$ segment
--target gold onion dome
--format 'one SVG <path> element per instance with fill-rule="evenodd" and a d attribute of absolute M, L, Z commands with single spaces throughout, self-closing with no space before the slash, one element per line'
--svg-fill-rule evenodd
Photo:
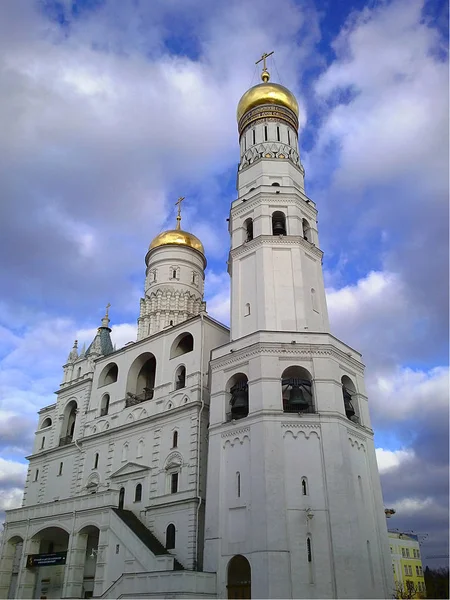
<path fill-rule="evenodd" d="M 176 228 L 174 229 L 163 232 L 154 238 L 149 247 L 149 251 L 159 247 L 169 245 L 179 245 L 191 247 L 204 255 L 204 248 L 202 243 L 196 236 L 191 233 L 181 230 L 181 204 L 185 197 L 180 197 L 176 203 L 178 207 L 177 221 Z"/>
<path fill-rule="evenodd" d="M 182 245 L 190 247 L 204 254 L 204 248 L 200 240 L 194 235 L 188 232 L 186 232 L 180 229 L 173 229 L 161 233 L 153 239 L 150 245 L 149 250 L 166 245 Z"/>
<path fill-rule="evenodd" d="M 237 119 L 238 123 L 244 115 L 254 107 L 265 104 L 272 104 L 286 107 L 292 111 L 298 119 L 299 113 L 299 108 L 298 103 L 294 95 L 285 87 L 280 84 L 269 82 L 270 75 L 265 69 L 262 74 L 263 83 L 257 84 L 244 93 L 239 102 L 237 109 Z"/>

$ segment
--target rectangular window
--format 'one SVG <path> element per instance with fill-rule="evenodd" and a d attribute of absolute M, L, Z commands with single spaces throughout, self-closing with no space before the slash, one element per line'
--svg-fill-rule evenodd
<path fill-rule="evenodd" d="M 58 476 L 61 476 L 63 471 L 63 462 L 60 462 L 58 474 Z"/>
<path fill-rule="evenodd" d="M 402 548 L 402 557 L 406 557 L 406 555 L 405 548 Z"/>
<path fill-rule="evenodd" d="M 175 473 L 171 474 L 171 493 L 177 493 L 178 489 L 178 473 Z"/>
<path fill-rule="evenodd" d="M 256 133 L 254 128 L 252 131 L 253 144 L 257 143 L 256 142 Z"/>
<path fill-rule="evenodd" d="M 268 139 L 268 133 L 267 126 L 264 126 L 264 133 L 265 141 L 269 140 Z"/>
<path fill-rule="evenodd" d="M 410 553 L 408 548 L 406 548 L 406 557 L 409 558 L 410 558 Z"/>
<path fill-rule="evenodd" d="M 277 125 L 277 141 L 280 141 L 280 129 Z"/>
<path fill-rule="evenodd" d="M 288 137 L 288 145 L 291 145 L 290 135 L 290 131 L 288 129 L 287 133 Z"/>
<path fill-rule="evenodd" d="M 417 566 L 415 567 L 416 571 L 416 575 L 419 576 L 419 567 Z"/>
<path fill-rule="evenodd" d="M 39 469 L 36 469 L 35 474 L 34 481 L 37 481 L 39 476 Z"/>

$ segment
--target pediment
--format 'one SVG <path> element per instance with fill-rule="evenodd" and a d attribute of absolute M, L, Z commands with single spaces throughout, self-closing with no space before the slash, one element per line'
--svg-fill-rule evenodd
<path fill-rule="evenodd" d="M 150 467 L 133 462 L 128 462 L 113 473 L 111 474 L 110 478 L 117 477 L 126 476 L 150 470 Z"/>

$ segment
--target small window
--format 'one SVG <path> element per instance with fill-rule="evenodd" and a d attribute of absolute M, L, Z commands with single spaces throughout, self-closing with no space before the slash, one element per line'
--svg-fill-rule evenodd
<path fill-rule="evenodd" d="M 249 316 L 251 313 L 251 307 L 250 303 L 246 303 L 245 305 L 244 316 Z"/>
<path fill-rule="evenodd" d="M 140 502 L 142 499 L 142 486 L 139 482 L 136 486 L 135 491 L 135 502 Z"/>
<path fill-rule="evenodd" d="M 139 458 L 143 456 L 144 445 L 144 441 L 143 440 L 139 440 L 137 446 L 137 448 L 136 457 Z"/>
<path fill-rule="evenodd" d="M 47 419 L 46 417 L 42 423 L 41 428 L 41 429 L 49 427 L 52 425 L 52 421 L 51 418 L 47 417 Z"/>
<path fill-rule="evenodd" d="M 312 561 L 312 555 L 311 540 L 308 536 L 306 546 L 307 544 L 307 559 L 310 564 Z"/>
<path fill-rule="evenodd" d="M 81 377 L 81 367 L 78 367 L 77 376 L 77 378 Z"/>
<path fill-rule="evenodd" d="M 175 547 L 175 533 L 176 535 L 175 527 L 172 523 L 167 526 L 166 533 L 166 549 L 174 549 Z"/>
<path fill-rule="evenodd" d="M 99 457 L 99 453 L 96 453 L 94 459 L 94 467 L 92 468 L 97 469 L 98 467 Z"/>
<path fill-rule="evenodd" d="M 171 476 L 171 493 L 177 493 L 178 489 L 178 473 L 172 473 Z"/>
<path fill-rule="evenodd" d="M 247 242 L 253 240 L 253 219 L 249 218 L 244 221 L 245 235 L 245 241 Z"/>
<path fill-rule="evenodd" d="M 63 462 L 60 462 L 59 467 L 58 476 L 61 476 L 63 472 Z"/>
<path fill-rule="evenodd" d="M 170 320 L 169 325 L 172 326 L 173 326 L 173 320 Z"/>
<path fill-rule="evenodd" d="M 43 449 L 45 445 L 45 436 L 43 436 L 41 443 L 41 449 Z"/>
<path fill-rule="evenodd" d="M 277 128 L 277 141 L 280 141 L 280 129 L 278 125 Z"/>
<path fill-rule="evenodd" d="M 175 375 L 175 390 L 177 390 L 185 388 L 186 382 L 186 369 L 183 365 L 179 367 L 178 368 Z"/>
<path fill-rule="evenodd" d="M 409 548 L 406 548 L 406 557 L 409 558 L 410 558 L 410 555 Z"/>
<path fill-rule="evenodd" d="M 174 342 L 171 349 L 170 358 L 174 358 L 182 355 L 192 351 L 194 347 L 194 339 L 191 333 L 185 333 L 177 337 Z"/>
<path fill-rule="evenodd" d="M 318 312 L 319 312 L 318 307 L 317 296 L 316 292 L 314 288 L 311 288 L 311 300 L 313 311 Z"/>
<path fill-rule="evenodd" d="M 291 145 L 290 133 L 289 128 L 287 132 L 288 141 L 288 145 Z"/>
<path fill-rule="evenodd" d="M 252 139 L 254 145 L 256 142 L 256 133 L 254 128 L 252 131 Z"/>
<path fill-rule="evenodd" d="M 240 472 L 237 472 L 236 475 L 236 494 L 239 499 L 241 495 L 241 477 Z"/>
<path fill-rule="evenodd" d="M 172 278 L 175 279 L 176 279 L 177 275 L 177 271 L 176 270 L 172 270 Z"/>
<path fill-rule="evenodd" d="M 307 496 L 308 494 L 307 480 L 306 477 L 303 477 L 301 482 L 302 490 L 302 495 Z"/>
<path fill-rule="evenodd" d="M 246 137 L 246 133 L 244 136 L 244 150 L 245 152 L 247 148 Z"/>
<path fill-rule="evenodd" d="M 108 415 L 109 409 L 110 398 L 109 394 L 105 394 L 102 398 L 101 403 L 100 416 L 104 416 Z"/>
<path fill-rule="evenodd" d="M 120 545 L 118 544 L 116 544 L 115 553 L 118 554 L 119 554 L 120 550 Z"/>
<path fill-rule="evenodd" d="M 266 142 L 268 139 L 268 131 L 267 126 L 264 126 L 264 136 Z"/>
<path fill-rule="evenodd" d="M 173 433 L 172 444 L 172 448 L 177 448 L 178 446 L 178 431 L 174 431 Z"/>
<path fill-rule="evenodd" d="M 39 469 L 37 469 L 36 468 L 35 473 L 34 481 L 37 481 L 39 476 Z"/>

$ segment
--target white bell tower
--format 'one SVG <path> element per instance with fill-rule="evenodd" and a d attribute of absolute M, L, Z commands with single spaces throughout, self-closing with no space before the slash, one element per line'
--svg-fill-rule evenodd
<path fill-rule="evenodd" d="M 298 146 L 298 103 L 290 91 L 279 84 L 271 83 L 263 55 L 262 83 L 248 90 L 239 102 L 237 113 L 241 155 L 238 173 L 238 198 L 232 204 L 230 213 L 231 343 L 212 351 L 208 473 L 206 508 L 204 569 L 217 572 L 218 598 L 391 598 L 393 583 L 385 517 L 364 382 L 364 369 L 360 354 L 330 334 L 317 227 L 317 213 L 314 203 L 306 196 Z"/>

